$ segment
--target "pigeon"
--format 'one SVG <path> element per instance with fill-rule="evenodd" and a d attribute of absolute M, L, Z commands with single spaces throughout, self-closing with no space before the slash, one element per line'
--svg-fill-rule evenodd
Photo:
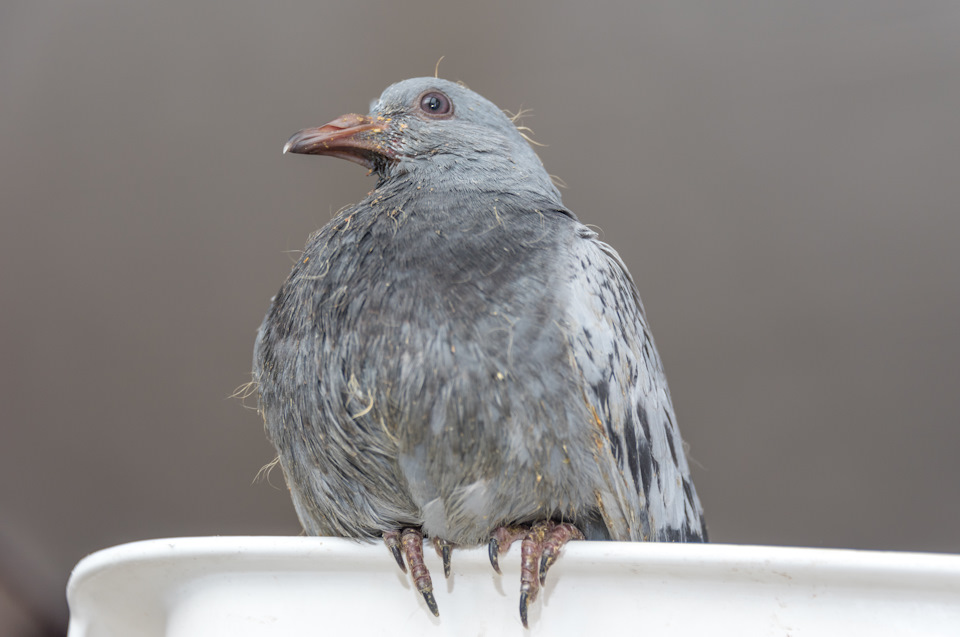
<path fill-rule="evenodd" d="M 635 283 L 619 255 L 571 212 L 520 128 L 494 104 L 459 83 L 430 77 L 405 80 L 386 88 L 367 115 L 349 114 L 291 136 L 283 152 L 339 157 L 365 166 L 378 182 L 360 203 L 346 207 L 311 237 L 271 305 L 255 339 L 253 376 L 267 435 L 275 447 L 298 517 L 307 534 L 383 541 L 434 615 L 438 615 L 431 577 L 422 557 L 425 537 L 441 556 L 447 577 L 453 548 L 487 545 L 493 569 L 514 542 L 521 544 L 520 617 L 527 627 L 527 612 L 563 546 L 573 540 L 705 542 L 708 538 L 702 508 L 693 484 L 664 372 Z"/>

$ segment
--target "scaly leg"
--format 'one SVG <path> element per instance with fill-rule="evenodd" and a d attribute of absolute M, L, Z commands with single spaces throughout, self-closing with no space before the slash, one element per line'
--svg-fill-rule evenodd
<path fill-rule="evenodd" d="M 435 616 L 439 616 L 438 607 L 433 594 L 432 580 L 423 558 L 423 535 L 418 529 L 407 528 L 400 531 L 388 531 L 383 533 L 384 542 L 393 555 L 401 569 L 406 572 L 403 560 L 405 556 L 414 583 L 430 610 Z"/>
<path fill-rule="evenodd" d="M 575 525 L 568 523 L 558 523 L 549 531 L 543 544 L 539 570 L 539 575 L 540 585 L 544 584 L 547 572 L 559 556 L 560 551 L 567 542 L 574 540 L 586 540 L 584 535 Z"/>

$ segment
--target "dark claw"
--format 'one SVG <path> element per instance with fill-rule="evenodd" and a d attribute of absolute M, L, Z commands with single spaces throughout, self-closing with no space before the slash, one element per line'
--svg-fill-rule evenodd
<path fill-rule="evenodd" d="M 398 565 L 405 574 L 407 570 L 404 562 L 399 539 L 400 534 L 396 531 L 383 532 L 383 539 L 385 544 L 392 554 Z"/>
<path fill-rule="evenodd" d="M 432 590 L 422 590 L 421 593 L 429 609 L 433 614 L 434 616 L 439 617 L 439 613 L 438 606 L 434 597 Z"/>
<path fill-rule="evenodd" d="M 451 573 L 451 545 L 448 543 L 444 543 L 442 546 L 442 558 L 444 574 L 446 578 L 449 578 Z"/>
<path fill-rule="evenodd" d="M 451 553 L 453 545 L 447 541 L 437 538 L 433 538 L 433 544 L 435 549 L 442 560 L 445 578 L 450 578 L 451 568 Z"/>
<path fill-rule="evenodd" d="M 529 628 L 528 623 L 527 613 L 528 601 L 528 594 L 526 591 L 522 591 L 520 597 L 520 603 L 519 607 L 521 619 L 522 623 L 525 628 Z"/>
<path fill-rule="evenodd" d="M 399 546 L 392 546 L 390 548 L 397 563 L 402 572 L 406 573 L 407 570 L 403 560 L 402 554 L 400 550 Z"/>
<path fill-rule="evenodd" d="M 491 537 L 488 544 L 488 553 L 490 562 L 493 568 L 498 574 L 502 574 L 499 565 L 499 543 L 496 537 Z"/>
<path fill-rule="evenodd" d="M 502 573 L 499 564 L 499 554 L 507 552 L 513 543 L 524 536 L 527 530 L 525 526 L 505 526 L 496 528 L 492 533 L 488 543 L 488 554 L 492 566 L 497 573 Z"/>

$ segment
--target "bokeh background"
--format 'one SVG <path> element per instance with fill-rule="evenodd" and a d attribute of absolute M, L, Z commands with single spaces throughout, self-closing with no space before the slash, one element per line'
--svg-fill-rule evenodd
<path fill-rule="evenodd" d="M 620 251 L 638 281 L 665 364 L 713 538 L 717 542 L 960 552 L 960 333 L 960 4 L 950 1 L 863 0 L 624 2 L 258 2 L 6 0 L 0 7 L 0 318 L 0 635 L 63 635 L 67 614 L 63 591 L 70 569 L 85 554 L 120 542 L 168 536 L 299 533 L 279 471 L 266 483 L 252 478 L 273 456 L 252 401 L 229 397 L 248 378 L 255 329 L 308 234 L 375 185 L 357 165 L 329 158 L 280 155 L 290 133 L 366 107 L 386 85 L 409 76 L 431 75 L 441 55 L 440 76 L 463 81 L 505 109 L 527 108 L 545 166 L 568 184 L 564 201 Z"/>

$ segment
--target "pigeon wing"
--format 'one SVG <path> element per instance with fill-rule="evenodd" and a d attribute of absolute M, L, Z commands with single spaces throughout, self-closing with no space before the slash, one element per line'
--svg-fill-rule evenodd
<path fill-rule="evenodd" d="M 642 303 L 630 273 L 614 249 L 597 239 L 596 234 L 583 226 L 575 243 L 569 291 L 568 322 L 573 360 L 580 373 L 584 395 L 593 425 L 599 432 L 596 456 L 605 483 L 597 487 L 597 505 L 612 540 L 707 541 L 701 504 L 694 489 L 660 357 L 650 333 Z"/>

